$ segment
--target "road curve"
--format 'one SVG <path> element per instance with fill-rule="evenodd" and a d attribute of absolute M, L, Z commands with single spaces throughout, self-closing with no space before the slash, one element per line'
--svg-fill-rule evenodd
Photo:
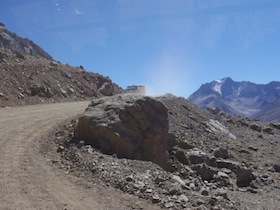
<path fill-rule="evenodd" d="M 62 171 L 54 170 L 51 166 L 41 154 L 37 152 L 39 147 L 38 142 L 47 135 L 50 130 L 67 119 L 71 119 L 84 111 L 89 102 L 74 102 L 72 103 L 66 103 L 28 106 L 24 107 L 4 108 L 0 108 L 0 209 L 67 209 L 131 209 L 129 205 L 134 202 L 132 196 L 122 194 L 116 190 L 102 187 L 101 185 L 94 188 L 87 188 L 70 181 Z M 152 209 L 155 207 L 141 201 L 141 207 Z"/>

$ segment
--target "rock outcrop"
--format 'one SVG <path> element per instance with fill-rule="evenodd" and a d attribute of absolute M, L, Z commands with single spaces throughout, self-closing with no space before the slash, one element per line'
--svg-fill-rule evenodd
<path fill-rule="evenodd" d="M 133 159 L 152 161 L 164 168 L 168 167 L 166 156 L 166 149 L 168 134 L 168 117 L 167 109 L 161 102 L 154 98 L 130 94 L 124 94 L 111 97 L 105 97 L 98 99 L 94 99 L 89 106 L 84 114 L 80 119 L 75 134 L 75 138 L 86 142 L 98 148 L 104 152 L 110 154 L 115 154 L 119 157 L 123 157 Z"/>
<path fill-rule="evenodd" d="M 4 24 L 0 22 L 0 49 L 8 49 L 18 54 L 17 58 L 18 57 L 23 57 L 23 54 L 28 54 L 34 56 L 36 56 L 48 59 L 48 60 L 52 60 L 53 58 L 46 52 L 40 47 L 30 40 L 26 38 L 22 38 L 16 35 L 15 33 L 8 31 Z"/>

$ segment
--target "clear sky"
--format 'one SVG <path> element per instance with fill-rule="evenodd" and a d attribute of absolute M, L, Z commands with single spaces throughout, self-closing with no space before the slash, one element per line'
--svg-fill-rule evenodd
<path fill-rule="evenodd" d="M 135 84 L 146 84 L 150 93 L 159 94 L 169 92 L 178 96 L 187 97 L 199 88 L 201 84 L 226 77 L 230 77 L 236 81 L 249 81 L 263 84 L 275 80 L 280 82 L 280 0 L 0 0 L 0 22 L 4 23 L 8 29 L 23 37 L 29 38 L 43 48 L 57 60 L 76 66 L 83 65 L 85 69 L 108 76 L 116 83 L 124 88 L 128 85 Z"/>

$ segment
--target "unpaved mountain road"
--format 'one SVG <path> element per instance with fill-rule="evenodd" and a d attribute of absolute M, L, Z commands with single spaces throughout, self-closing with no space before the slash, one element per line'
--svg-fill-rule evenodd
<path fill-rule="evenodd" d="M 109 187 L 104 187 L 104 184 L 99 186 L 89 188 L 75 183 L 62 171 L 54 169 L 47 161 L 45 157 L 39 152 L 39 143 L 48 133 L 52 129 L 60 124 L 64 121 L 72 118 L 83 112 L 87 106 L 89 102 L 75 102 L 73 103 L 66 103 L 28 106 L 24 107 L 4 108 L 0 108 L 0 210 L 5 209 L 90 209 L 132 209 L 135 205 L 145 209 L 159 209 L 159 208 L 133 196 L 121 193 L 118 191 Z"/>

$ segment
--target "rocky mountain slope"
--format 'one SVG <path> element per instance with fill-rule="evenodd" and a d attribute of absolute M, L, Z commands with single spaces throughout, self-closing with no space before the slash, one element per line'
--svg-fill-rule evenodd
<path fill-rule="evenodd" d="M 65 65 L 53 60 L 51 56 L 38 46 L 31 41 L 27 39 L 20 38 L 15 34 L 7 30 L 3 24 L 0 24 L 0 106 L 4 106 L 23 105 L 48 102 L 57 102 L 79 100 L 83 100 L 96 97 L 108 96 L 123 92 L 123 90 L 115 84 L 108 78 L 96 73 L 85 71 L 82 66 L 76 67 Z"/>
<path fill-rule="evenodd" d="M 99 182 L 103 182 L 120 190 L 148 200 L 156 205 L 166 209 L 277 209 L 280 204 L 280 164 L 279 147 L 280 127 L 279 123 L 264 124 L 257 121 L 227 115 L 217 109 L 202 110 L 185 99 L 170 95 L 154 98 L 131 95 L 119 95 L 93 100 L 80 120 L 75 120 L 56 131 L 50 142 L 56 141 L 58 155 L 53 162 L 54 165 L 65 170 L 65 173 L 81 178 L 89 185 Z M 155 163 L 161 164 L 164 170 Z M 168 123 L 168 129 L 166 129 L 166 119 Z M 160 112 L 161 118 L 156 117 Z M 161 162 L 157 158 L 162 157 Z"/>
<path fill-rule="evenodd" d="M 20 38 L 6 29 L 4 25 L 0 24 L 0 106 L 24 105 L 39 103 L 93 99 L 83 116 L 57 129 L 47 140 L 43 139 L 40 145 L 34 146 L 40 148 L 44 158 L 58 170 L 64 170 L 65 176 L 73 176 L 78 183 L 88 188 L 95 187 L 95 183 L 104 183 L 104 187 L 109 186 L 149 201 L 158 208 L 173 209 L 251 209 L 276 209 L 280 206 L 279 147 L 280 127 L 279 123 L 264 124 L 260 122 L 227 115 L 215 108 L 204 110 L 184 99 L 169 94 L 155 98 L 130 94 L 115 95 L 124 91 L 106 77 L 98 74 L 85 71 L 82 66 L 74 67 L 56 62 L 45 52 L 31 41 Z M 272 102 L 277 103 L 278 83 L 272 83 L 269 87 L 275 90 L 274 94 L 263 98 L 258 96 L 255 85 L 250 83 L 243 86 L 244 90 L 228 78 L 212 84 L 210 90 L 205 84 L 204 88 L 207 93 L 198 102 L 206 102 L 218 98 L 217 103 L 232 112 L 237 111 L 240 115 L 251 116 L 261 110 L 266 110 L 274 115 L 278 110 Z M 134 202 L 128 209 L 143 209 L 142 203 Z M 271 92 L 271 90 L 262 87 L 258 90 Z M 230 103 L 224 104 L 223 95 Z M 254 109 L 249 109 L 244 105 L 249 105 Z M 238 100 L 246 103 L 241 106 Z M 237 100 L 236 96 L 243 96 Z M 259 202 L 257 208 L 255 201 Z"/>
<path fill-rule="evenodd" d="M 268 122 L 271 121 L 280 121 L 280 112 L 279 108 L 280 104 L 280 82 L 273 81 L 268 84 L 256 84 L 249 82 L 236 82 L 229 78 L 225 78 L 221 80 L 212 81 L 211 83 L 207 83 L 203 85 L 195 92 L 189 97 L 190 101 L 199 106 L 204 108 L 209 107 L 217 107 L 224 112 L 229 114 L 257 119 Z"/>
<path fill-rule="evenodd" d="M 15 53 L 19 56 L 21 55 L 19 54 L 26 54 L 38 57 L 46 58 L 47 59 L 52 60 L 52 57 L 40 47 L 27 38 L 22 38 L 16 35 L 16 34 L 9 31 L 8 30 L 3 23 L 0 22 L 0 49 L 6 49 L 11 51 Z"/>

